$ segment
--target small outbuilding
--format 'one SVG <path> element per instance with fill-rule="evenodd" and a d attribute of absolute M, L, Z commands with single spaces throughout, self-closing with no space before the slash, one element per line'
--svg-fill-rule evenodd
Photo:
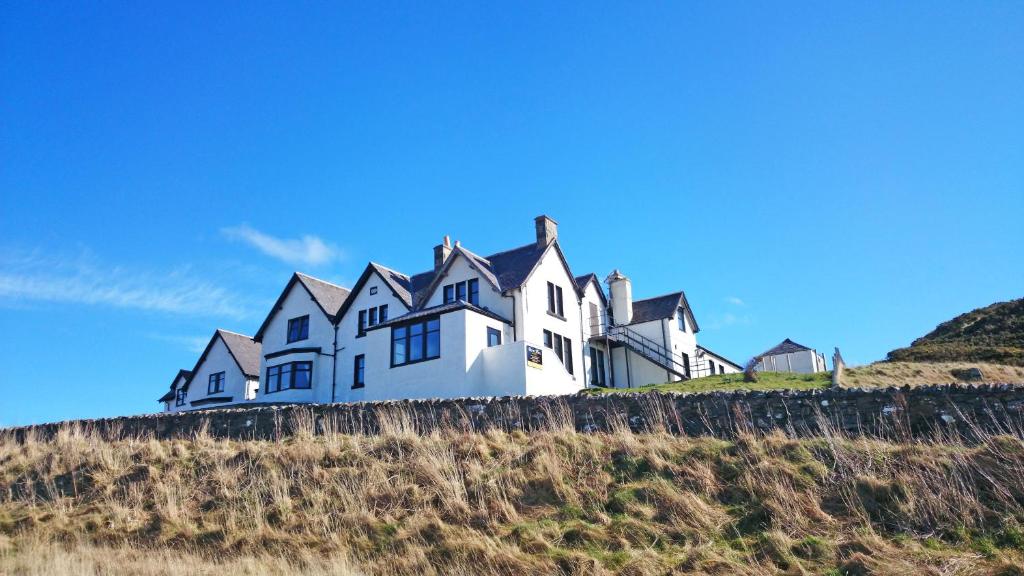
<path fill-rule="evenodd" d="M 757 367 L 758 371 L 775 372 L 812 373 L 827 371 L 825 356 L 811 348 L 804 346 L 787 338 L 774 347 L 766 351 L 759 356 L 760 360 Z"/>

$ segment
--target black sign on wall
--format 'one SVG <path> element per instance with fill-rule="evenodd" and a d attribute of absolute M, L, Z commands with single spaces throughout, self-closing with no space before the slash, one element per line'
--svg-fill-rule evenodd
<path fill-rule="evenodd" d="M 542 368 L 543 362 L 543 350 L 539 348 L 531 346 L 526 346 L 527 362 L 528 365 L 536 368 Z"/>

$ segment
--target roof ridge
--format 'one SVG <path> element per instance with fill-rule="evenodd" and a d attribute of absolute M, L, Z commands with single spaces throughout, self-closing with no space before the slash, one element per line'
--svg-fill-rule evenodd
<path fill-rule="evenodd" d="M 531 247 L 536 247 L 536 243 L 530 243 L 517 247 L 498 252 L 492 254 L 486 257 L 489 260 L 494 257 L 518 250 Z"/>
<path fill-rule="evenodd" d="M 678 290 L 678 291 L 666 293 L 633 301 L 634 303 L 639 302 L 661 298 L 668 297 L 666 296 L 680 295 L 684 294 L 684 290 Z"/>
<path fill-rule="evenodd" d="M 236 332 L 220 328 L 216 328 L 216 332 L 222 332 L 250 339 L 251 341 L 253 338 L 253 336 L 251 336 Z"/>
<path fill-rule="evenodd" d="M 409 280 L 410 276 L 397 270 L 376 262 L 371 260 L 370 265 L 377 267 L 404 277 Z"/>
<path fill-rule="evenodd" d="M 295 271 L 295 274 L 301 278 L 306 278 L 325 284 L 338 288 L 345 290 L 350 290 L 350 289 L 335 283 L 312 276 L 303 272 Z"/>

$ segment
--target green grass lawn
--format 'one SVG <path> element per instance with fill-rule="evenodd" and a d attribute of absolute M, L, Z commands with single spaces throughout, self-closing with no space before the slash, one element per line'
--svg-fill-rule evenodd
<path fill-rule="evenodd" d="M 625 388 L 610 389 L 594 388 L 586 389 L 583 393 L 598 394 L 657 391 L 664 392 L 698 392 L 744 390 L 771 390 L 782 389 L 803 390 L 821 388 L 827 388 L 831 382 L 831 372 L 821 372 L 813 374 L 778 373 L 766 372 L 759 374 L 759 380 L 755 383 L 743 382 L 743 373 L 703 377 L 692 380 L 645 386 L 631 389 Z"/>

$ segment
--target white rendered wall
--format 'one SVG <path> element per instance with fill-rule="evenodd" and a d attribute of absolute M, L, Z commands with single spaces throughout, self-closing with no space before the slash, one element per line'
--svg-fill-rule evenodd
<path fill-rule="evenodd" d="M 218 336 L 202 364 L 195 370 L 187 393 L 185 405 L 177 408 L 183 410 L 223 406 L 234 404 L 245 403 L 247 381 L 222 339 Z M 224 392 L 208 394 L 209 375 L 222 371 L 225 372 Z M 218 403 L 192 407 L 191 402 L 209 397 L 232 397 L 232 401 L 228 403 Z"/>
<path fill-rule="evenodd" d="M 368 340 L 371 335 L 382 331 L 369 331 L 366 336 L 358 337 L 358 312 L 375 306 L 388 305 L 389 319 L 406 314 L 408 310 L 403 302 L 395 297 L 387 283 L 378 274 L 373 273 L 358 293 L 348 295 L 353 303 L 339 323 L 337 363 L 337 380 L 335 401 L 340 402 L 359 401 L 365 399 L 366 391 L 352 388 L 354 361 L 355 355 L 365 354 L 367 368 L 372 361 L 382 360 L 390 363 L 390 330 L 385 330 L 388 334 L 382 347 L 371 347 Z M 330 393 L 329 386 L 326 395 L 329 401 Z M 375 288 L 377 294 L 369 294 Z M 368 372 L 363 375 L 368 378 Z"/>
<path fill-rule="evenodd" d="M 812 350 L 807 350 L 790 353 L 763 357 L 759 369 L 766 371 L 784 372 L 805 373 L 812 373 L 820 371 L 820 360 Z"/>
<path fill-rule="evenodd" d="M 598 291 L 593 282 L 588 282 L 583 294 L 581 306 L 581 319 L 583 331 L 584 349 L 583 363 L 585 368 L 584 376 L 582 384 L 589 385 L 592 380 L 591 373 L 595 368 L 591 363 L 589 341 L 591 337 L 602 335 L 607 328 L 607 312 Z M 605 383 L 610 386 L 611 378 L 609 372 L 609 355 L 605 351 Z M 592 318 L 591 305 L 597 308 L 597 319 Z M 597 349 L 604 350 L 600 345 Z"/>
<path fill-rule="evenodd" d="M 523 288 L 522 313 L 516 320 L 521 326 L 519 339 L 543 344 L 543 330 L 549 330 L 556 334 L 569 338 L 572 343 L 572 360 L 575 378 L 579 383 L 579 387 L 583 387 L 584 380 L 581 313 L 578 299 L 574 288 L 575 282 L 567 273 L 557 254 L 553 248 L 548 250 Z M 547 284 L 549 281 L 562 288 L 564 320 L 548 314 Z M 551 356 L 557 359 L 552 351 Z"/>
<path fill-rule="evenodd" d="M 297 280 L 281 304 L 281 308 L 271 320 L 262 336 L 262 355 L 260 369 L 261 388 L 257 396 L 259 401 L 274 402 L 329 402 L 332 371 L 332 353 L 334 334 L 334 326 L 324 314 L 301 282 Z M 285 390 L 278 392 L 266 393 L 266 379 L 267 367 L 285 364 L 294 361 L 313 361 L 312 388 L 307 390 Z M 287 343 L 288 320 L 309 314 L 309 339 Z M 284 350 L 319 346 L 325 355 L 313 353 L 288 354 L 267 360 L 266 355 Z"/>

